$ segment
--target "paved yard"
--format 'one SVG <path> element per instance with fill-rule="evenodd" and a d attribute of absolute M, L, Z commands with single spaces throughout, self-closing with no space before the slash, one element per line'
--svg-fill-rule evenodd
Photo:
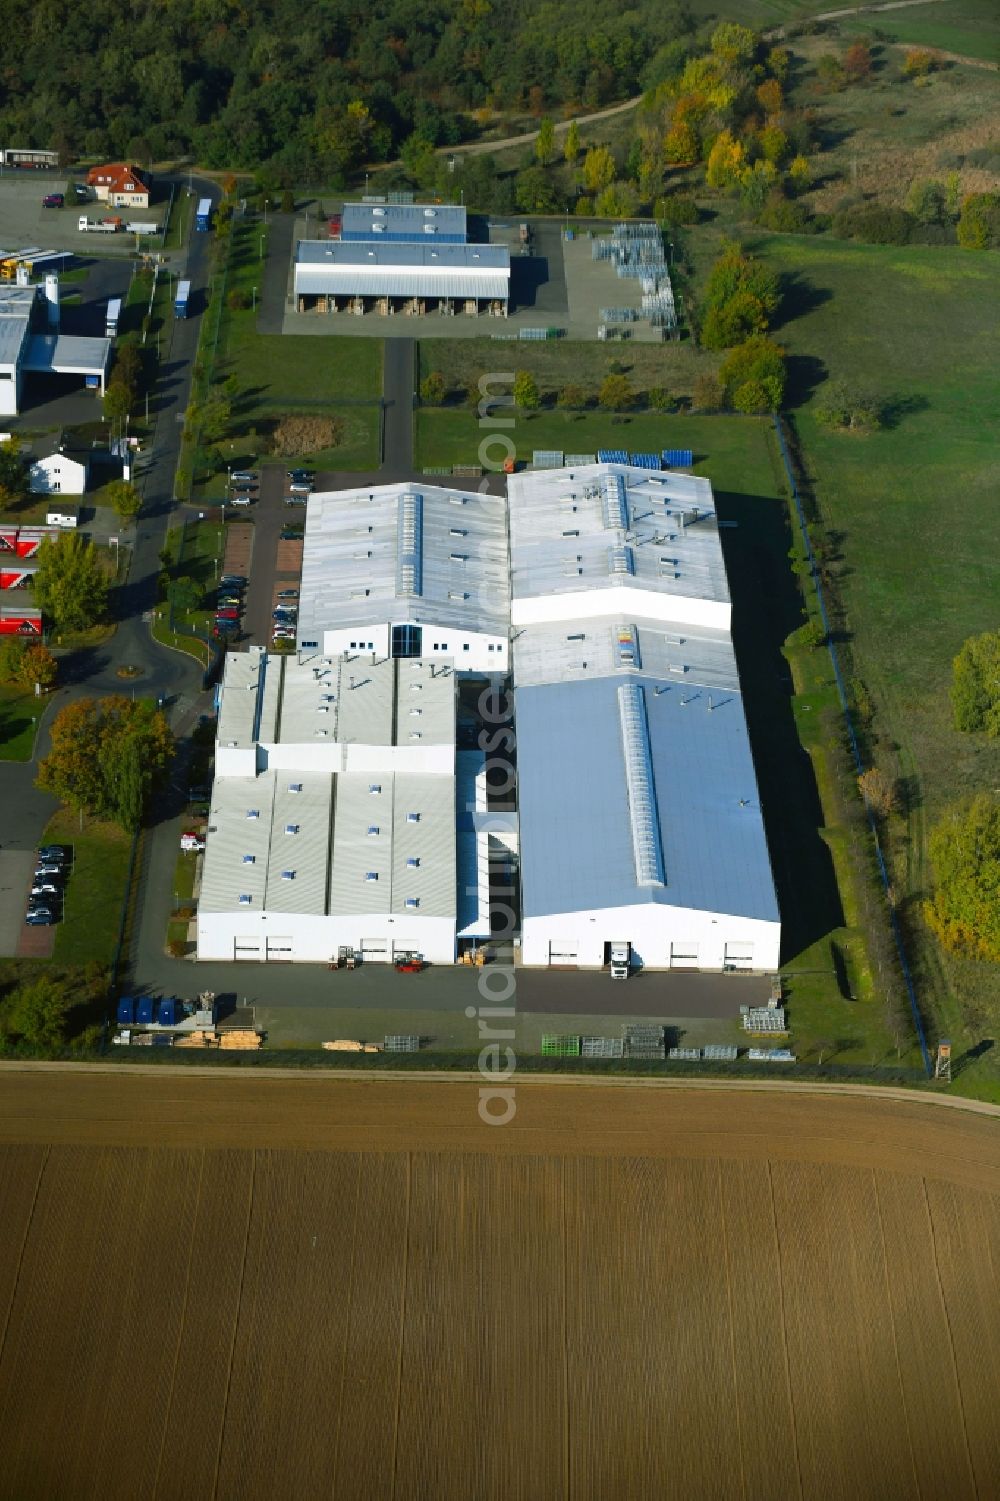
<path fill-rule="evenodd" d="M 25 929 L 24 920 L 27 896 L 34 867 L 34 852 L 25 850 L 1 849 L 0 854 L 0 956 L 13 957 L 19 953 L 19 945 Z M 38 932 L 52 931 L 38 928 Z"/>

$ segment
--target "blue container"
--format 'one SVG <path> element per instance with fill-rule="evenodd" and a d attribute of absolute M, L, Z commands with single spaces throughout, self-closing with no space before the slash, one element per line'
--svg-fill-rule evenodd
<path fill-rule="evenodd" d="M 565 233 L 565 237 L 566 241 L 571 242 L 574 240 L 574 231 L 571 229 L 566 229 Z"/>
<path fill-rule="evenodd" d="M 154 1019 L 154 1000 L 152 996 L 144 996 L 137 998 L 135 1019 L 138 1024 L 152 1024 Z"/>
<path fill-rule="evenodd" d="M 118 1002 L 117 1009 L 117 1021 L 119 1025 L 131 1026 L 135 1018 L 135 999 L 130 997 L 121 997 Z"/>
<path fill-rule="evenodd" d="M 164 998 L 159 1001 L 157 1016 L 158 1023 L 163 1026 L 175 1026 L 177 1022 L 177 1002 L 175 998 Z"/>

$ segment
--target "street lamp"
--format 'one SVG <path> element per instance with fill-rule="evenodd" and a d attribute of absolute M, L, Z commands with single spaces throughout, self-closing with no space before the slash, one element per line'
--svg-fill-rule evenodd
<path fill-rule="evenodd" d="M 265 235 L 261 233 L 260 238 L 260 247 L 259 258 L 263 261 L 264 249 Z"/>
<path fill-rule="evenodd" d="M 256 298 L 257 289 L 255 286 L 252 290 L 252 311 L 255 312 Z"/>

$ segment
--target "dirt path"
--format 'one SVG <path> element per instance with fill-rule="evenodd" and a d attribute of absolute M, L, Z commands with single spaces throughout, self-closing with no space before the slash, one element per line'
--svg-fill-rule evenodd
<path fill-rule="evenodd" d="M 538 129 L 523 134 L 498 140 L 477 141 L 463 145 L 438 148 L 438 155 L 476 155 L 530 144 L 538 137 Z M 590 114 L 580 116 L 575 120 L 579 127 L 616 116 L 636 107 L 642 96 L 637 96 L 621 103 Z M 554 132 L 558 135 L 567 132 L 572 120 L 566 120 L 554 124 Z M 927 3 L 927 0 L 907 0 L 907 3 Z"/>

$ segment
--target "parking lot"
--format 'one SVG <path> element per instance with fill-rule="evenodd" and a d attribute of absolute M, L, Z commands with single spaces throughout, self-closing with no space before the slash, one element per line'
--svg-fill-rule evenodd
<path fill-rule="evenodd" d="M 33 246 L 48 250 L 73 250 L 85 258 L 95 253 L 99 241 L 100 255 L 129 256 L 135 248 L 135 236 L 126 234 L 97 235 L 80 232 L 77 219 L 85 212 L 92 219 L 118 213 L 122 219 L 161 223 L 166 209 L 167 198 L 153 203 L 149 209 L 113 209 L 93 198 L 78 204 L 67 199 L 63 208 L 44 208 L 42 202 L 44 195 L 64 192 L 69 178 L 82 182 L 86 175 L 65 170 L 55 173 L 17 172 L 8 168 L 0 176 L 0 248 L 15 250 Z"/>

